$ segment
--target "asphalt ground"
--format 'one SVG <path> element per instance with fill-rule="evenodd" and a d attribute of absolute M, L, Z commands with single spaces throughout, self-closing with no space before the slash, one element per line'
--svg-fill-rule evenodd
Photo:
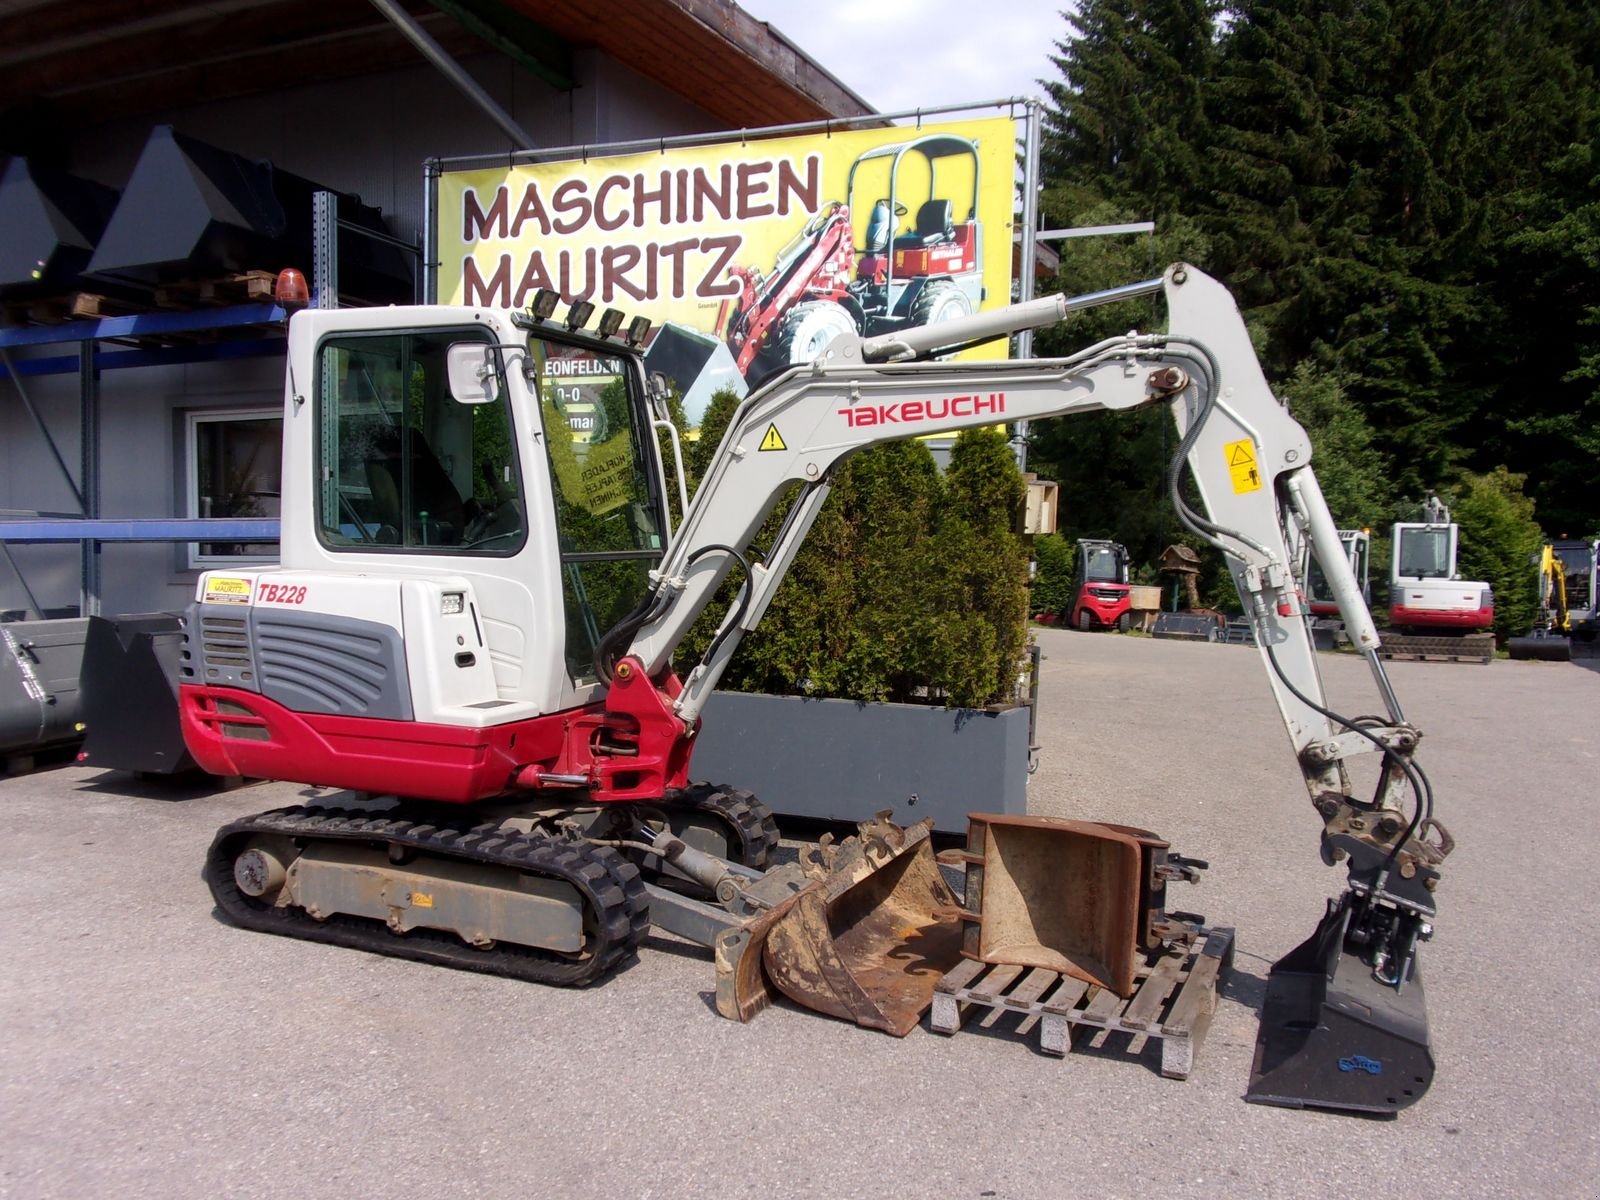
<path fill-rule="evenodd" d="M 1343 875 L 1318 859 L 1318 829 L 1253 649 L 1041 630 L 1040 767 L 1029 785 L 1032 811 L 1144 825 L 1213 865 L 1202 884 L 1173 901 L 1239 930 L 1236 966 L 1190 1080 L 1162 1079 L 1154 1042 L 1137 1058 L 1111 1048 L 1052 1059 L 1005 1028 L 892 1039 L 783 1004 L 740 1026 L 714 1014 L 710 956 L 672 938 L 652 937 L 636 963 L 586 991 L 550 989 L 241 931 L 220 921 L 199 873 L 214 828 L 237 816 L 297 800 L 301 788 L 265 783 L 215 795 L 156 788 L 119 773 L 64 766 L 0 782 L 0 1197 L 430 1196 L 729 1197 L 1538 1196 L 1593 1195 L 1600 1158 L 1600 1092 L 1592 1031 L 1600 981 L 1594 945 L 1600 662 L 1391 663 L 1390 674 L 1407 716 L 1426 732 L 1420 755 L 1457 848 L 1445 865 L 1436 937 L 1422 952 L 1438 1073 L 1432 1091 L 1393 1122 L 1257 1106 L 1243 1102 L 1267 967 L 1310 932 Z M 1349 716 L 1378 708 L 1364 662 L 1323 655 L 1330 699 Z"/>

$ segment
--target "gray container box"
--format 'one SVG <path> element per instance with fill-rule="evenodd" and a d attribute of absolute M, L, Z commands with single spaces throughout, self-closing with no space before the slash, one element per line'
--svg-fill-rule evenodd
<path fill-rule="evenodd" d="M 931 816 L 938 830 L 964 833 L 969 811 L 1023 815 L 1027 810 L 1030 710 L 1025 706 L 978 710 L 726 692 L 716 692 L 706 706 L 704 725 L 691 760 L 691 777 L 749 789 L 781 816 L 848 822 L 864 821 L 880 810 L 892 807 L 896 821 L 907 823 Z"/>

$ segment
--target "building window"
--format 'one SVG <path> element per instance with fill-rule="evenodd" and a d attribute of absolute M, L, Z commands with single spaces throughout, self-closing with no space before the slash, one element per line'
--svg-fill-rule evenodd
<path fill-rule="evenodd" d="M 280 512 L 282 422 L 281 409 L 236 409 L 188 413 L 186 434 L 188 511 L 192 518 L 279 518 Z M 275 561 L 278 555 L 277 543 L 201 542 L 188 544 L 188 566 L 195 568 L 246 561 Z"/>

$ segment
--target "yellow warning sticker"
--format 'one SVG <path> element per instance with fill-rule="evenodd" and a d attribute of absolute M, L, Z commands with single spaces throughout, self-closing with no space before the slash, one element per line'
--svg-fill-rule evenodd
<path fill-rule="evenodd" d="M 413 892 L 411 896 L 411 902 L 413 907 L 422 908 L 430 908 L 434 906 L 434 900 L 431 894 L 419 892 Z"/>
<path fill-rule="evenodd" d="M 251 590 L 252 582 L 249 578 L 229 577 L 211 577 L 207 579 L 203 598 L 203 602 L 216 603 L 249 604 L 251 599 Z"/>
<path fill-rule="evenodd" d="M 1225 444 L 1223 448 L 1235 493 L 1240 494 L 1258 490 L 1263 486 L 1253 442 L 1250 438 Z"/>
<path fill-rule="evenodd" d="M 759 451 L 783 451 L 787 449 L 786 445 L 775 424 L 770 424 L 759 446 Z"/>

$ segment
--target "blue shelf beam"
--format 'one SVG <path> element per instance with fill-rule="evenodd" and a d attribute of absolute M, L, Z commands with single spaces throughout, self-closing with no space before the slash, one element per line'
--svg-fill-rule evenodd
<path fill-rule="evenodd" d="M 189 311 L 146 313 L 55 325 L 0 328 L 0 347 L 7 348 L 75 342 L 143 338 L 220 329 L 284 324 L 290 313 L 281 306 L 269 302 L 220 308 Z"/>
<path fill-rule="evenodd" d="M 200 518 L 196 519 L 40 519 L 0 520 L 0 542 L 14 543 L 105 542 L 184 542 L 189 541 L 274 542 L 279 540 L 280 524 L 276 518 Z"/>
<path fill-rule="evenodd" d="M 262 339 L 238 339 L 184 346 L 102 352 L 95 356 L 94 369 L 104 370 L 231 360 L 278 355 L 285 353 L 286 342 L 282 336 Z M 75 373 L 79 371 L 82 360 L 78 353 L 12 361 L 12 367 L 16 375 L 22 378 Z M 4 366 L 0 363 L 0 379 L 4 379 Z"/>

